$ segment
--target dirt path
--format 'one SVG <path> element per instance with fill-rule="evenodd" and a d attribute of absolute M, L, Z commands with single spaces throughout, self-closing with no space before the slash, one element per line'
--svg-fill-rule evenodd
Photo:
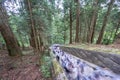
<path fill-rule="evenodd" d="M 37 54 L 28 54 L 28 53 L 25 55 L 21 57 L 12 57 L 8 56 L 8 52 L 4 50 L 0 50 L 0 80 L 50 80 L 52 79 L 48 78 L 47 79 L 43 77 L 40 69 L 38 65 L 38 64 L 39 56 L 38 58 Z"/>

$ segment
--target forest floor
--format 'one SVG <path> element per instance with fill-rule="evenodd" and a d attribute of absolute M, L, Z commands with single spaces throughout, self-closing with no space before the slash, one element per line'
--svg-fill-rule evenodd
<path fill-rule="evenodd" d="M 42 73 L 41 70 L 41 69 L 39 65 L 39 58 L 38 54 L 34 54 L 33 51 L 24 51 L 24 53 L 26 53 L 24 56 L 20 57 L 12 57 L 8 56 L 8 52 L 5 50 L 0 50 L 0 80 L 53 80 L 50 78 L 45 78 Z"/>
<path fill-rule="evenodd" d="M 91 50 L 101 52 L 110 53 L 114 53 L 112 54 L 116 53 L 114 54 L 120 54 L 120 44 L 115 44 L 107 45 L 103 45 L 89 44 L 69 44 L 64 46 L 70 47 L 79 48 L 87 50 Z"/>
<path fill-rule="evenodd" d="M 40 59 L 37 53 L 34 54 L 34 52 L 32 50 L 24 51 L 23 50 L 24 56 L 20 57 L 12 57 L 8 56 L 8 52 L 5 50 L 0 50 L 0 80 L 53 80 L 50 77 L 46 78 L 44 77 L 44 73 L 46 76 L 50 76 L 49 75 L 48 71 L 45 70 L 49 67 L 42 65 L 42 70 L 41 67 L 39 65 L 39 59 Z M 72 47 L 79 48 L 87 50 L 91 50 L 101 52 L 113 53 L 117 53 L 120 54 L 120 44 L 104 45 L 83 44 L 71 44 L 67 45 L 64 46 L 67 46 Z M 46 61 L 49 62 L 50 62 L 48 57 L 46 57 Z"/>

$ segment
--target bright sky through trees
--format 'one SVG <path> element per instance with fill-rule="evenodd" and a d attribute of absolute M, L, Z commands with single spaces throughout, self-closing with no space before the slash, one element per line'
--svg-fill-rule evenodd
<path fill-rule="evenodd" d="M 6 0 L 4 4 L 5 5 L 8 12 L 20 13 L 19 12 L 20 6 L 18 0 L 14 1 L 12 1 Z"/>

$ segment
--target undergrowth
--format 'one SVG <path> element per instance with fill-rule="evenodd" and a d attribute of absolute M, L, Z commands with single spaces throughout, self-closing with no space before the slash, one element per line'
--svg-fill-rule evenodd
<path fill-rule="evenodd" d="M 40 69 L 41 67 L 41 71 L 44 77 L 47 78 L 51 77 L 51 76 L 50 72 L 51 74 L 50 70 L 51 64 L 51 60 L 49 56 L 43 55 L 41 61 L 42 61 L 41 65 Z"/>

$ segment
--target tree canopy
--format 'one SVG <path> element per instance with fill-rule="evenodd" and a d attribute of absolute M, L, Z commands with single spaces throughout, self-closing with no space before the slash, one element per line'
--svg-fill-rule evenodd
<path fill-rule="evenodd" d="M 8 24 L 9 26 L 12 31 L 18 42 L 19 46 L 23 47 L 27 46 L 31 46 L 39 50 L 40 46 L 47 45 L 55 43 L 66 44 L 79 42 L 80 43 L 86 43 L 109 44 L 113 43 L 116 37 L 120 32 L 120 16 L 119 18 L 120 12 L 120 1 L 118 0 L 69 0 L 1 0 L 0 4 L 4 5 L 6 7 L 4 7 L 6 11 L 8 17 L 3 18 L 8 20 L 7 26 Z M 5 43 L 3 37 L 3 33 L 0 38 L 0 42 Z"/>

